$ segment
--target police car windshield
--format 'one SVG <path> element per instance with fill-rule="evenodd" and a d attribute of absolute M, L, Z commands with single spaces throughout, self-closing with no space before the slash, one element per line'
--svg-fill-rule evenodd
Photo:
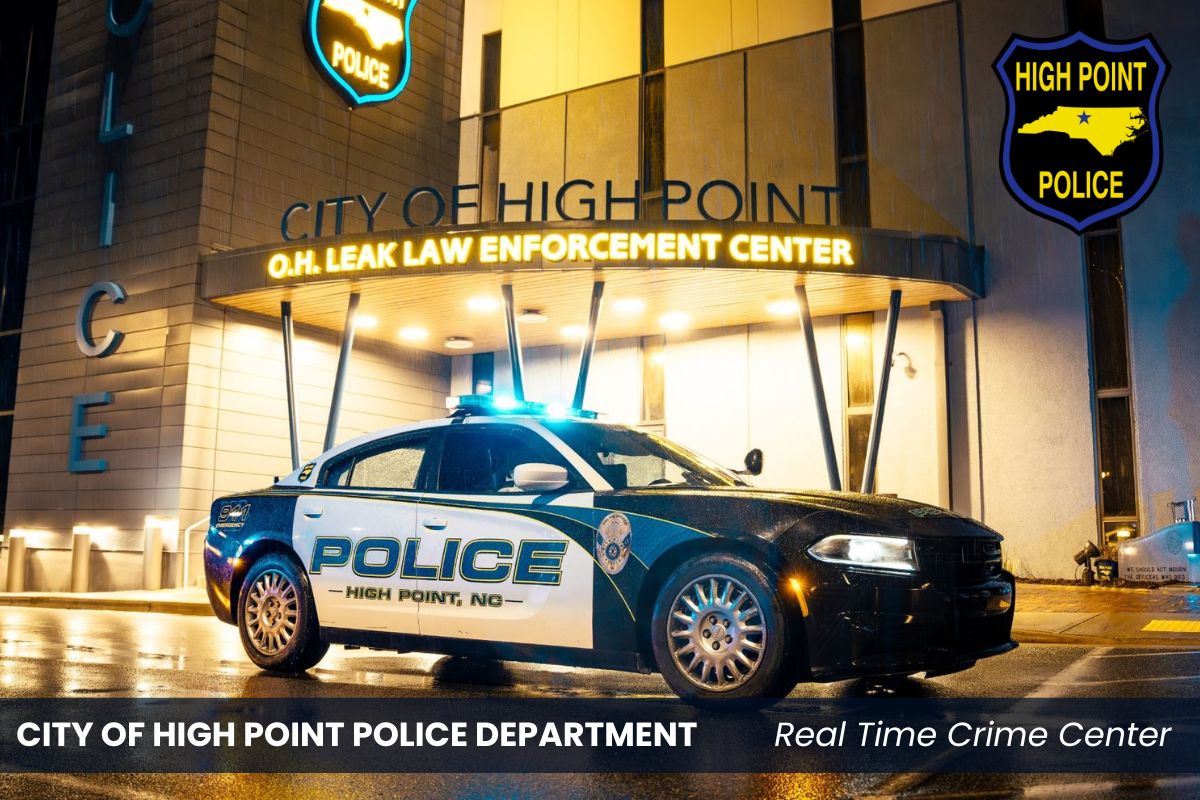
<path fill-rule="evenodd" d="M 544 422 L 547 428 L 578 454 L 616 489 L 661 486 L 729 486 L 746 485 L 736 475 L 661 437 L 621 426 L 569 421 Z"/>

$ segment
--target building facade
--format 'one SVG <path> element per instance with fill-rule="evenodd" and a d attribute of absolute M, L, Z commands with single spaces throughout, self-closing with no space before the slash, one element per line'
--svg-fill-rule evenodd
<path fill-rule="evenodd" d="M 829 488 L 830 478 L 793 283 L 807 284 L 837 474 L 844 486 L 908 496 L 979 518 L 1006 536 L 1010 568 L 1023 576 L 1070 577 L 1081 545 L 1149 532 L 1171 521 L 1170 502 L 1193 496 L 1200 481 L 1200 337 L 1196 135 L 1200 106 L 1186 89 L 1200 66 L 1190 45 L 1200 21 L 1173 1 L 903 0 L 420 0 L 412 12 L 410 83 L 395 101 L 348 110 L 306 54 L 302 0 L 158 0 L 133 32 L 142 3 L 102 4 L 60 0 L 54 15 L 22 17 L 30 97 L 46 98 L 0 121 L 41 150 L 5 145 L 6 167 L 25 178 L 4 201 L 5 250 L 4 387 L 0 387 L 0 456 L 10 444 L 3 529 L 26 540 L 25 588 L 66 589 L 74 535 L 88 535 L 92 589 L 140 587 L 147 528 L 163 530 L 167 585 L 198 569 L 195 534 L 215 496 L 263 484 L 291 469 L 280 302 L 296 310 L 295 398 L 302 455 L 319 453 L 327 434 L 348 294 L 362 294 L 335 439 L 444 413 L 446 395 L 486 392 L 571 404 L 595 276 L 607 283 L 584 405 L 611 419 L 656 430 L 721 462 L 737 465 L 753 446 L 766 453 L 761 486 Z M 1006 193 L 997 164 L 1006 103 L 992 65 L 1012 33 L 1045 38 L 1076 30 L 1117 40 L 1153 33 L 1173 67 L 1161 102 L 1165 169 L 1149 200 L 1118 223 L 1080 236 L 1027 212 Z M 457 271 L 273 284 L 256 264 L 299 235 L 331 245 L 440 218 L 438 231 L 558 229 L 586 217 L 592 200 L 600 224 L 698 231 L 712 219 L 845 232 L 858 243 L 902 240 L 965 254 L 972 280 L 937 282 L 909 274 L 841 275 L 649 268 L 510 270 L 473 261 Z M 506 285 L 520 314 L 522 386 L 515 386 L 502 315 Z M 109 281 L 121 288 L 97 294 L 80 344 L 76 324 L 87 289 Z M 904 289 L 888 364 L 888 289 Z M 882 410 L 874 482 L 863 486 L 872 428 Z M 83 353 L 110 329 L 124 335 L 105 357 Z M 438 212 L 464 186 L 462 214 Z"/>

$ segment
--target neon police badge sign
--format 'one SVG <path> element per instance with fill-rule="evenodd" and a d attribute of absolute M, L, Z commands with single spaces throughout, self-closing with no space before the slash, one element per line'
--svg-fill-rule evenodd
<path fill-rule="evenodd" d="M 1081 33 L 1053 39 L 1028 39 L 1014 35 L 993 65 L 1006 94 L 1007 111 L 1000 153 L 1001 174 L 1009 193 L 1028 210 L 1080 232 L 1101 222 L 1131 212 L 1149 195 L 1162 169 L 1162 138 L 1158 103 L 1169 66 L 1152 37 L 1118 42 L 1100 41 Z"/>
<path fill-rule="evenodd" d="M 352 107 L 394 100 L 404 89 L 410 77 L 412 54 L 410 39 L 411 16 L 419 0 L 309 0 L 305 39 L 311 57 L 318 70 Z"/>

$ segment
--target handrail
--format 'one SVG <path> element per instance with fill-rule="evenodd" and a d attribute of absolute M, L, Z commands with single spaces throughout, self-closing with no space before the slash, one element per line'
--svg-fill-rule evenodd
<path fill-rule="evenodd" d="M 188 573 L 190 546 L 190 534 L 196 528 L 209 522 L 209 517 L 205 516 L 185 528 L 182 533 L 183 557 L 181 560 L 181 572 L 178 584 L 179 588 L 187 588 L 186 584 Z"/>

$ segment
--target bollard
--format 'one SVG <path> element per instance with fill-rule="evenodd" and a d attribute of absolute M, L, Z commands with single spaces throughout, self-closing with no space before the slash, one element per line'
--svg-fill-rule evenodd
<path fill-rule="evenodd" d="M 7 575 L 7 592 L 24 592 L 25 564 L 25 537 L 23 532 L 17 531 L 11 531 L 8 538 L 9 549 Z"/>
<path fill-rule="evenodd" d="M 90 576 L 91 530 L 73 530 L 72 547 L 71 578 L 71 592 L 85 592 L 89 591 Z"/>
<path fill-rule="evenodd" d="M 163 539 L 161 526 L 148 522 L 145 528 L 143 574 L 143 589 L 156 591 L 162 588 L 162 565 Z"/>

